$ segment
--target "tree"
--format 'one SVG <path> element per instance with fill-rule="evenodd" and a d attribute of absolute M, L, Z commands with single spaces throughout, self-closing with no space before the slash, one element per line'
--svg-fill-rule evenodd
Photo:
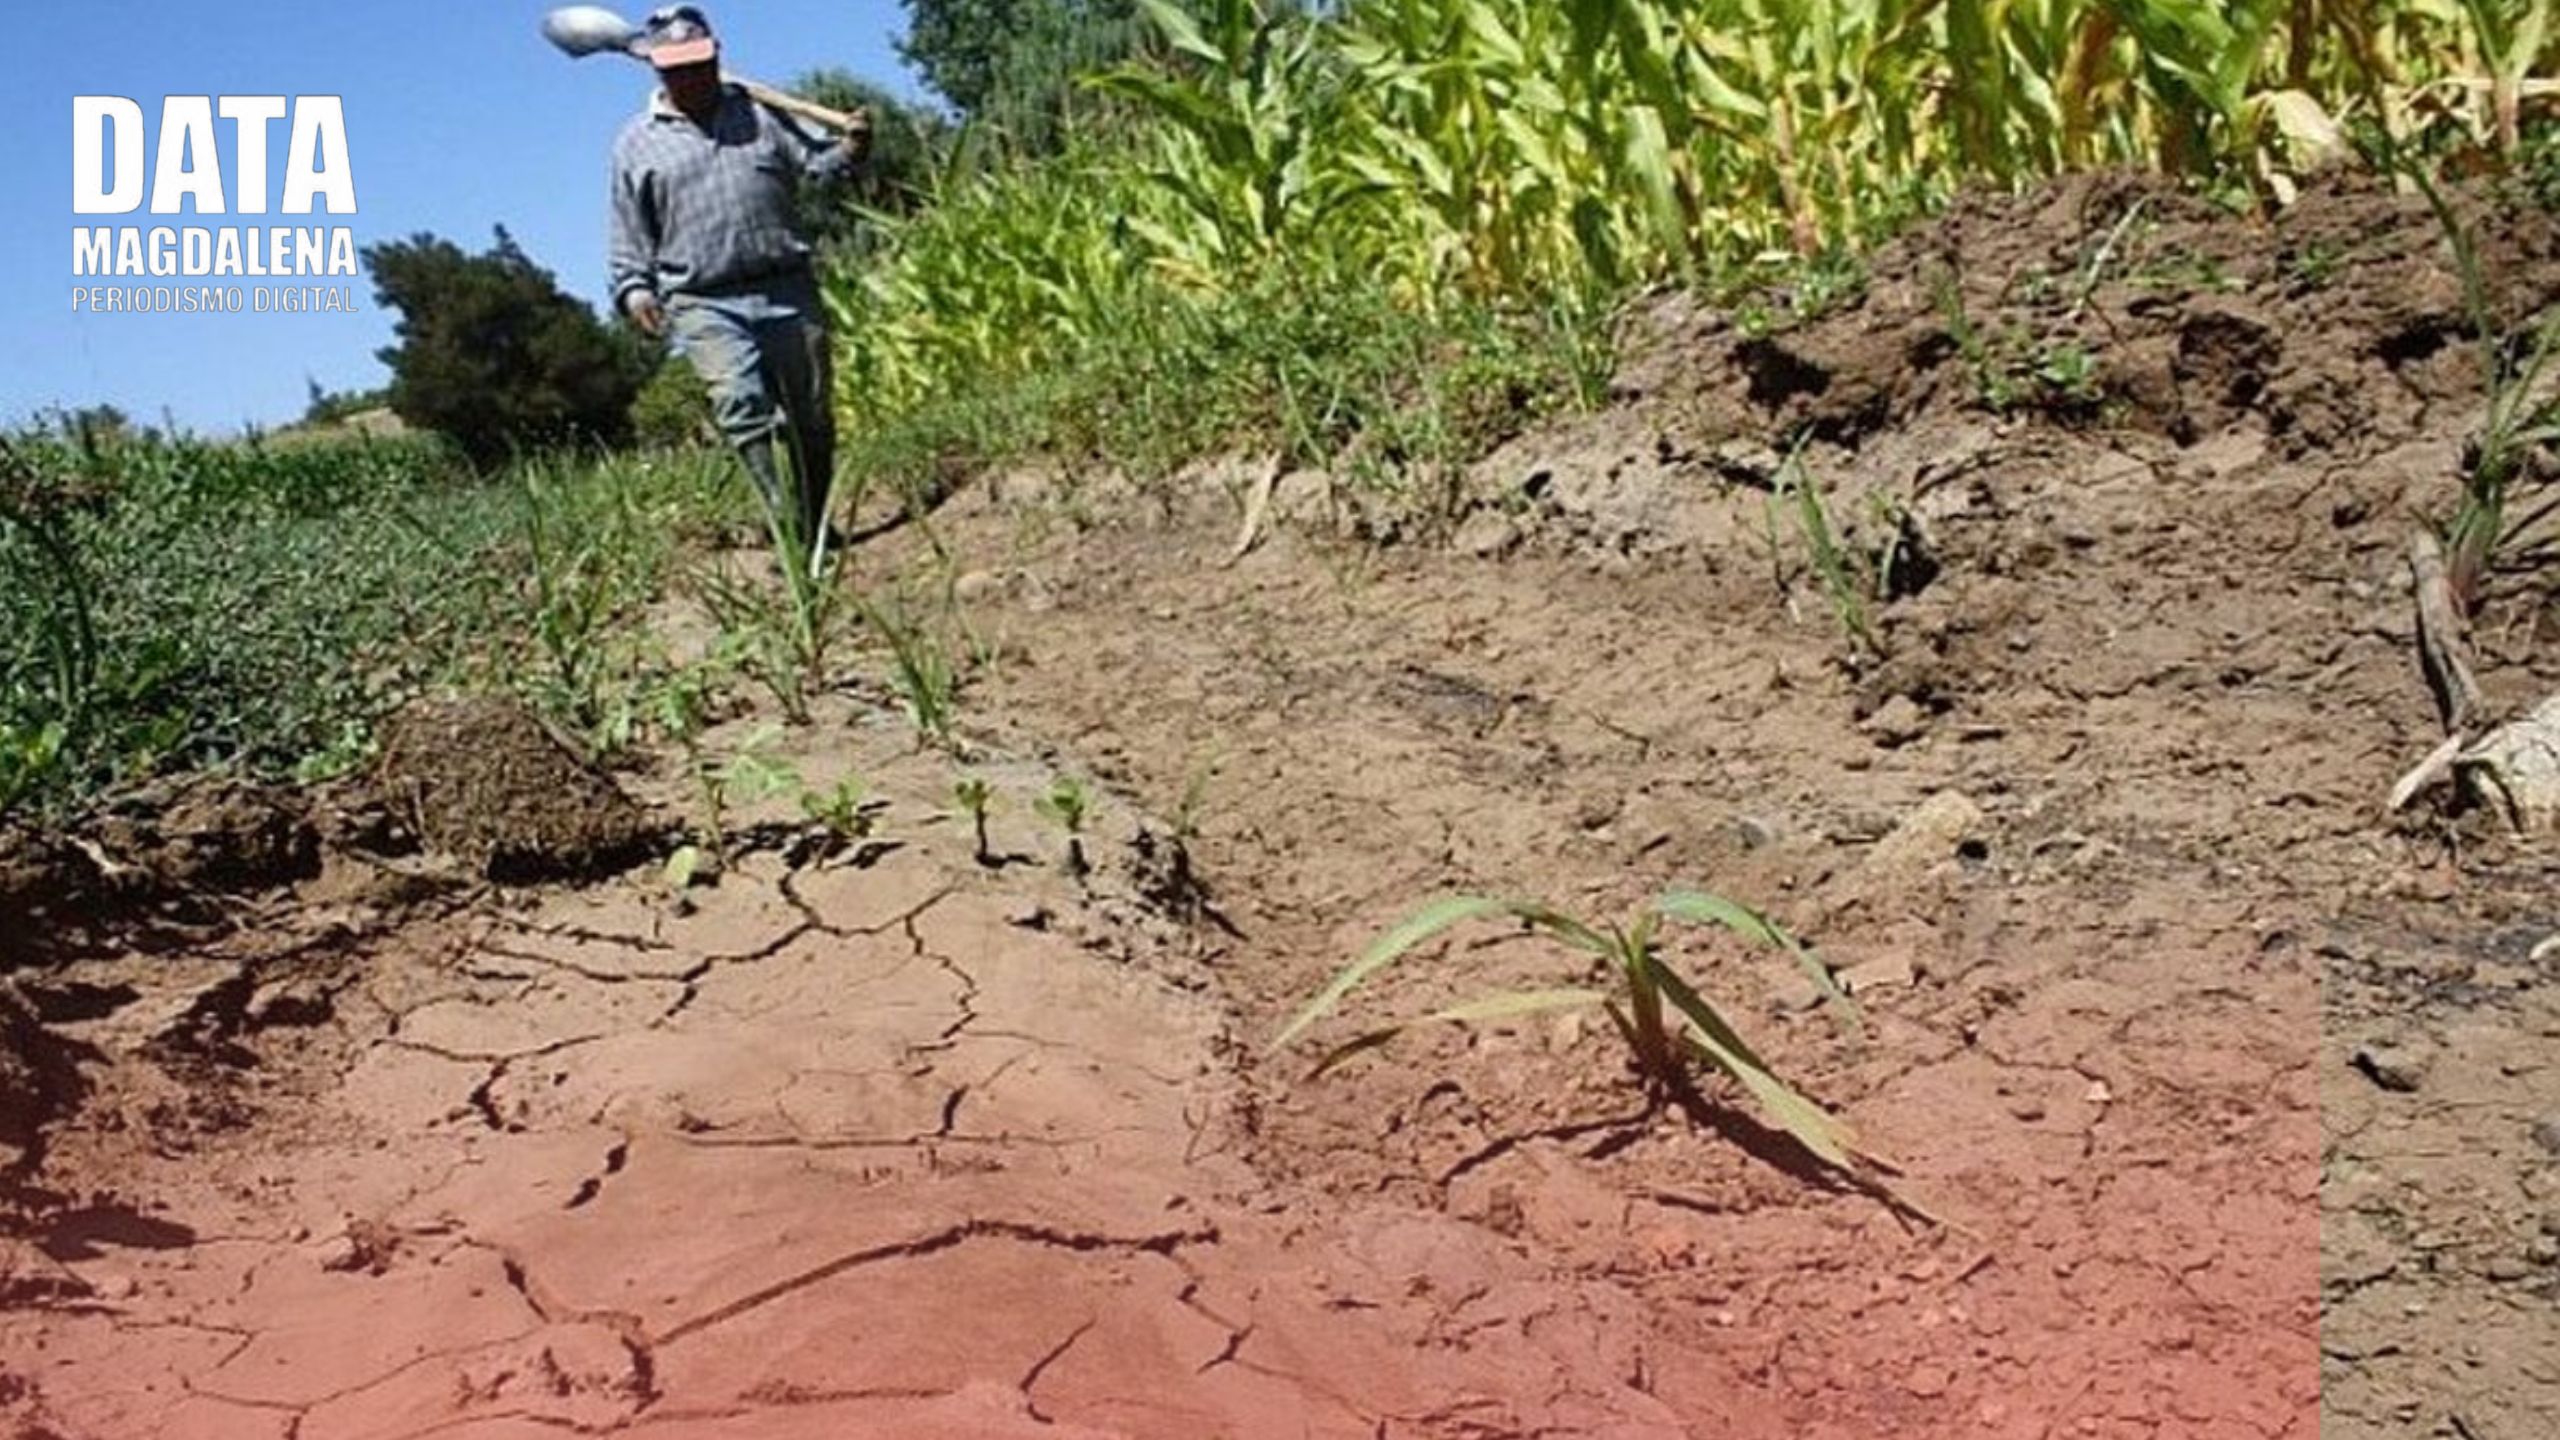
<path fill-rule="evenodd" d="M 850 183 L 811 191 L 803 199 L 800 217 L 804 232 L 826 249 L 861 248 L 859 210 L 904 215 L 928 201 L 950 151 L 954 128 L 941 113 L 903 101 L 882 87 L 860 79 L 845 70 L 831 68 L 806 73 L 795 82 L 792 90 L 830 108 L 867 110 L 873 123 L 869 148 Z"/>
<path fill-rule="evenodd" d="M 1138 53 L 1152 34 L 1136 0 L 907 0 L 909 31 L 898 43 L 899 52 L 929 84 L 969 120 L 1003 129 L 1017 150 L 1037 154 L 1056 149 L 1076 122 L 1079 104 L 1094 104 L 1077 93 L 1076 77 L 1123 62 Z"/>
<path fill-rule="evenodd" d="M 634 442 L 645 447 L 674 448 L 710 444 L 719 438 L 706 386 L 682 354 L 667 353 L 633 402 L 631 416 Z"/>
<path fill-rule="evenodd" d="M 896 43 L 899 53 L 929 85 L 963 115 L 981 112 L 993 90 L 996 72 L 1027 12 L 1054 8 L 1068 0 L 905 0 L 910 19 L 907 34 Z"/>
<path fill-rule="evenodd" d="M 630 434 L 630 405 L 657 365 L 656 347 L 600 322 L 588 306 L 560 290 L 550 272 L 534 264 L 501 225 L 491 250 L 475 257 L 449 241 L 427 234 L 368 247 L 363 253 L 381 304 L 399 311 L 398 344 L 378 352 L 393 373 L 387 401 L 406 423 L 447 434 L 475 464 L 487 466 L 522 450 L 581 443 L 622 444 Z"/>
<path fill-rule="evenodd" d="M 386 407 L 389 403 L 388 390 L 381 388 L 359 391 L 333 391 L 325 389 L 316 378 L 306 376 L 308 402 L 301 423 L 314 426 L 334 424 L 361 412 Z"/>

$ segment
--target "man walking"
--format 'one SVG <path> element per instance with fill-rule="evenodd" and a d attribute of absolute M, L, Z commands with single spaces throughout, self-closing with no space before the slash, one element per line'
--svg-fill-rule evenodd
<path fill-rule="evenodd" d="M 794 224 L 793 201 L 798 181 L 832 182 L 846 173 L 868 136 L 859 130 L 831 141 L 811 136 L 722 79 L 718 42 L 700 8 L 677 4 L 649 15 L 639 45 L 657 71 L 661 88 L 616 138 L 612 166 L 611 281 L 616 309 L 651 337 L 669 336 L 709 387 L 716 423 L 740 455 L 787 549 L 806 558 L 813 574 L 825 563 L 835 444 L 829 343 L 813 271 L 813 249 Z M 788 478 L 777 463 L 777 435 L 791 452 Z"/>

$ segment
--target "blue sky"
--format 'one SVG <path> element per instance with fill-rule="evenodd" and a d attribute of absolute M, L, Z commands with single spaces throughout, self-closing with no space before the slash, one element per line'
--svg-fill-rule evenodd
<path fill-rule="evenodd" d="M 352 217 L 270 215 L 253 223 L 351 224 L 358 246 L 428 230 L 482 250 L 500 222 L 571 291 L 594 301 L 601 290 L 606 153 L 613 132 L 651 88 L 646 68 L 612 55 L 571 62 L 538 36 L 546 0 L 444 0 L 440 3 L 285 3 L 279 0 L 89 0 L 76 5 L 13 5 L 8 37 L 27 133 L 0 151 L 0 425 L 50 406 L 110 402 L 149 424 L 169 413 L 184 428 L 215 433 L 298 418 L 312 378 L 331 389 L 369 388 L 387 377 L 373 353 L 391 341 L 391 316 L 373 307 L 369 281 L 354 280 L 357 315 L 91 315 L 72 312 L 71 235 L 78 224 L 250 224 L 238 217 L 75 216 L 72 207 L 72 96 L 88 93 L 137 99 L 151 131 L 145 157 L 157 152 L 161 99 L 167 94 L 341 94 L 359 207 Z M 778 84 L 815 67 L 837 65 L 911 95 L 916 87 L 891 48 L 906 19 L 898 0 L 717 0 L 706 4 L 733 70 Z M 289 125 L 271 126 L 269 206 L 280 192 Z M 79 284 L 256 283 L 142 278 Z M 218 123 L 229 187 L 233 125 Z M 616 6 L 636 18 L 647 4 Z"/>

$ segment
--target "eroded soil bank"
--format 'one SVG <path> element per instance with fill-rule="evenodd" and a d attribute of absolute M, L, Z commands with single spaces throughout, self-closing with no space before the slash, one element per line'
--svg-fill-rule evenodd
<path fill-rule="evenodd" d="M 2451 268 L 2421 206 L 2341 191 L 2256 227 L 2113 181 L 1972 209 L 1884 254 L 1859 303 L 1770 337 L 1677 302 L 1639 315 L 1610 410 L 1527 430 L 1464 477 L 1450 544 L 1363 544 L 1387 523 L 1317 475 L 1278 476 L 1262 534 L 1242 556 L 1221 486 L 1169 506 L 1028 476 L 980 485 L 860 563 L 945 571 L 992 655 L 964 696 L 999 794 L 993 868 L 948 802 L 954 766 L 850 698 L 790 742 L 807 774 L 863 773 L 886 802 L 873 843 L 828 857 L 760 850 L 679 914 L 649 871 L 585 888 L 417 893 L 337 873 L 175 952 L 93 955 L 22 974 L 58 1108 L 0 1279 L 0 1408 L 29 1436 L 1460 1436 L 2540 1436 L 2560 1424 L 2553 1245 L 2560 1222 L 2560 963 L 2549 853 L 2440 807 L 2392 818 L 2381 797 L 2438 737 L 2415 657 L 2402 549 L 2414 515 L 2444 512 L 2481 399 Z M 1855 1123 L 1937 1225 L 1821 1179 L 1729 1094 L 1709 1122 L 1642 1113 L 1607 1027 L 1549 1020 L 1408 1035 L 1322 1076 L 1261 1046 L 1283 1016 L 1382 928 L 1446 889 L 1519 893 L 1608 919 L 1675 883 L 1734 895 L 1796 928 L 1855 992 L 1863 1030 L 1836 1026 L 1781 958 L 1692 934 L 1667 950 L 1791 1076 Z M 1770 492 L 1778 438 L 1811 427 L 1807 460 L 1854 552 L 1897 536 L 1911 554 L 1859 663 Z M 1582 975 L 1565 953 L 1492 929 L 1468 934 L 1379 985 L 1370 1016 Z M 2528 575 L 2492 594 L 2482 676 L 2502 705 L 2549 691 L 2548 583 Z M 1028 804 L 1062 765 L 1106 787 L 1091 883 L 1066 878 Z M 2516 211 L 2496 231 L 2499 294 L 2524 308 L 2560 289 L 2550 224 Z M 1991 395 L 1985 358 L 2033 370 L 2074 351 L 2090 380 Z"/>

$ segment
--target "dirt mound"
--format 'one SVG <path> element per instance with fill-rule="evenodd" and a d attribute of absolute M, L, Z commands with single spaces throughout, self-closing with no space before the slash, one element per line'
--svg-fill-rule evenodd
<path fill-rule="evenodd" d="M 646 812 L 605 775 L 581 759 L 523 706 L 507 698 L 474 696 L 418 701 L 391 718 L 383 728 L 377 784 L 429 848 L 461 859 L 494 879 L 507 882 L 596 876 L 622 868 L 646 853 L 661 833 Z"/>
<path fill-rule="evenodd" d="M 23 997 L 5 982 L 0 982 L 0 1204 L 5 1204 L 7 1185 L 30 1174 L 42 1160 L 44 1128 L 78 1106 L 88 1089 L 78 1065 L 84 1048 L 49 1031 Z"/>
<path fill-rule="evenodd" d="M 319 870 L 320 840 L 306 802 L 298 793 L 279 787 L 225 779 L 182 784 L 166 796 L 148 796 L 93 827 L 105 853 L 141 871 L 140 888 L 159 894 L 194 891 L 232 894 L 263 890 L 309 878 Z"/>
<path fill-rule="evenodd" d="M 14 967 L 28 958 L 18 951 L 30 937 L 48 926 L 59 911 L 81 899 L 95 878 L 95 869 L 71 847 L 55 838 L 21 826 L 0 826 L 0 933 L 20 938 L 0 944 L 0 972 Z"/>
<path fill-rule="evenodd" d="M 2020 196 L 1983 196 L 1878 252 L 1856 300 L 1789 326 L 1676 304 L 1640 315 L 1619 380 L 1621 398 L 1674 400 L 1690 412 L 1682 429 L 1714 438 L 1806 434 L 1844 445 L 1945 409 L 2037 415 L 2074 427 L 2142 428 L 2188 445 L 2255 417 L 2285 457 L 2369 455 L 2414 433 L 2425 403 L 2478 395 L 2482 377 L 2460 271 L 2439 222 L 2421 197 L 2397 194 L 2369 177 L 2340 178 L 2269 219 L 2239 219 L 2148 176 L 2091 174 Z M 2489 307 L 2502 325 L 2531 317 L 2560 295 L 2560 225 L 2550 213 L 2484 191 L 2459 196 L 2457 209 L 2477 238 Z"/>
<path fill-rule="evenodd" d="M 179 918 L 207 910 L 209 900 L 274 890 L 313 877 L 320 871 L 322 839 L 309 799 L 297 791 L 228 776 L 197 776 L 155 785 L 121 797 L 72 827 L 51 831 L 17 826 L 0 830 L 0 930 L 16 938 L 0 949 L 0 971 L 41 958 L 86 929 L 153 907 Z"/>

